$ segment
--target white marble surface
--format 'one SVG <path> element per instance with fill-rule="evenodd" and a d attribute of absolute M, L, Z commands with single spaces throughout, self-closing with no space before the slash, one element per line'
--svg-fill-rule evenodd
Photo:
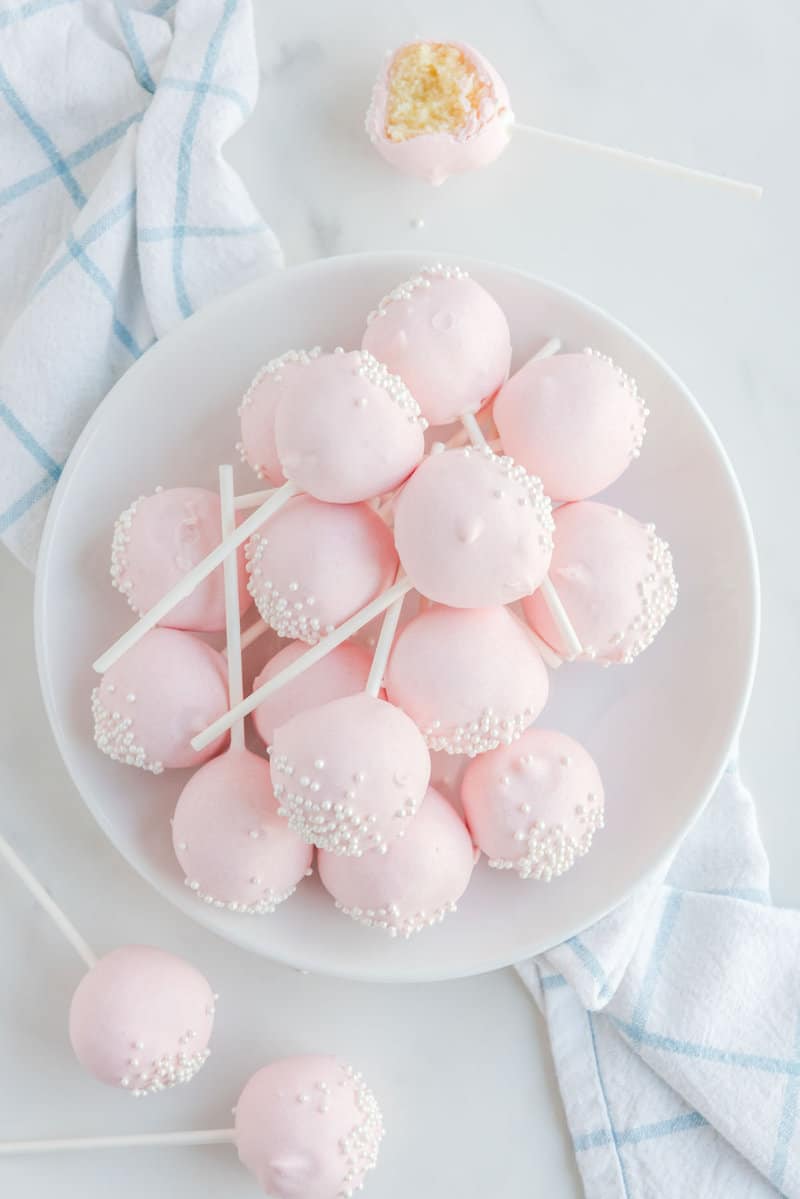
<path fill-rule="evenodd" d="M 799 576 L 794 532 L 800 435 L 796 364 L 799 184 L 795 126 L 800 103 L 796 61 L 800 16 L 792 0 L 641 5 L 634 0 L 509 0 L 494 6 L 448 0 L 344 0 L 277 5 L 256 0 L 263 87 L 257 114 L 228 150 L 284 242 L 288 262 L 359 249 L 412 247 L 460 251 L 525 267 L 584 293 L 629 323 L 684 376 L 724 438 L 749 501 L 761 557 L 765 611 L 761 663 L 742 743 L 742 768 L 757 795 L 779 903 L 800 904 L 796 859 L 800 820 L 796 800 Z M 0 558 L 0 824 L 99 949 L 138 938 L 185 953 L 207 972 L 222 993 L 215 1048 L 201 1084 L 139 1105 L 82 1077 L 71 1059 L 65 1036 L 65 1004 L 80 974 L 76 959 L 5 873 L 0 870 L 0 944 L 6 964 L 0 989 L 0 1126 L 3 1138 L 219 1125 L 250 1069 L 272 1055 L 309 1048 L 334 1049 L 359 1061 L 384 1100 L 389 1130 L 382 1166 L 367 1191 L 375 1199 L 545 1195 L 570 1199 L 581 1194 L 539 1018 L 511 971 L 447 985 L 380 988 L 329 982 L 249 959 L 172 912 L 124 865 L 85 812 L 60 763 L 45 723 L 33 666 L 30 578 L 6 556 Z M 762 182 L 768 191 L 760 208 L 716 190 L 663 179 L 519 138 L 492 169 L 433 190 L 395 175 L 373 155 L 361 132 L 362 109 L 383 49 L 415 33 L 458 37 L 478 44 L 506 75 L 519 118 Z M 227 1148 L 18 1160 L 0 1165 L 0 1193 L 35 1199 L 52 1194 L 126 1198 L 141 1195 L 253 1197 L 257 1191 Z"/>

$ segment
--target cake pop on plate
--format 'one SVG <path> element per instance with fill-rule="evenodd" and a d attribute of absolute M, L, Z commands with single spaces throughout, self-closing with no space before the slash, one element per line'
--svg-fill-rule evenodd
<path fill-rule="evenodd" d="M 280 512 L 273 516 L 262 532 L 255 533 L 246 547 L 248 587 L 262 618 L 282 637 L 298 638 L 313 644 L 325 633 L 355 613 L 389 585 L 396 574 L 397 560 L 391 532 L 374 510 L 365 504 L 331 504 L 303 495 L 292 498 Z"/>
<path fill-rule="evenodd" d="M 583 647 L 582 658 L 604 664 L 629 663 L 652 643 L 677 603 L 678 588 L 668 544 L 657 536 L 653 526 L 642 524 L 619 509 L 590 500 L 560 506 L 555 513 L 555 544 L 549 580 L 557 592 Z M 523 600 L 524 614 L 536 634 L 559 654 L 565 655 L 564 642 L 539 591 Z"/>
<path fill-rule="evenodd" d="M 165 769 L 200 765 L 216 754 L 225 744 L 225 737 L 217 738 L 200 753 L 191 748 L 190 738 L 227 710 L 227 670 L 221 655 L 191 633 L 165 628 L 154 628 L 122 659 L 108 669 L 92 692 L 91 702 L 95 742 L 100 750 L 114 760 L 159 774 Z"/>
<path fill-rule="evenodd" d="M 427 426 L 417 402 L 405 383 L 365 350 L 346 352 L 339 350 L 310 359 L 293 378 L 275 412 L 275 440 L 284 473 L 301 488 L 321 500 L 334 503 L 354 503 L 392 491 L 404 481 L 421 460 L 424 452 L 424 431 Z"/>
<path fill-rule="evenodd" d="M 59 929 L 88 969 L 73 995 L 69 1017 L 69 1036 L 76 1057 L 85 1070 L 103 1083 L 125 1089 L 139 1098 L 191 1080 L 207 1059 L 217 997 L 202 974 L 182 958 L 152 947 L 136 945 L 120 947 L 99 958 L 4 838 L 0 837 L 0 855 Z"/>
<path fill-rule="evenodd" d="M 508 377 L 511 358 L 510 332 L 505 314 L 491 295 L 459 267 L 439 264 L 426 268 L 393 289 L 369 316 L 362 346 L 404 380 L 431 425 L 443 425 L 477 412 L 490 400 Z"/>
<path fill-rule="evenodd" d="M 309 708 L 363 692 L 366 686 L 370 670 L 371 656 L 363 646 L 352 643 L 345 643 L 319 661 L 316 665 L 261 703 L 253 712 L 253 722 L 258 733 L 266 745 L 271 745 L 276 727 Z M 254 690 L 299 659 L 307 649 L 307 643 L 298 641 L 285 646 L 269 660 L 253 682 Z"/>
<path fill-rule="evenodd" d="M 153 495 L 139 497 L 117 519 L 113 533 L 110 572 L 113 586 L 124 595 L 134 612 L 139 616 L 156 603 L 221 541 L 219 498 L 212 492 L 195 486 L 167 489 L 157 488 Z M 224 591 L 221 569 L 216 569 L 158 623 L 167 627 L 208 632 L 221 630 L 225 626 Z M 240 551 L 237 556 L 240 579 L 244 580 L 244 554 Z M 245 612 L 250 603 L 250 597 L 242 590 L 240 612 Z"/>
<path fill-rule="evenodd" d="M 386 854 L 367 854 L 358 858 L 341 856 L 320 851 L 318 862 L 320 879 L 340 910 L 359 923 L 386 931 L 392 937 L 400 935 L 406 938 L 444 919 L 447 914 L 454 911 L 469 882 L 477 856 L 466 827 L 451 805 L 434 788 L 429 788 L 418 812 L 402 836 L 393 839 Z"/>
<path fill-rule="evenodd" d="M 392 840 L 401 835 L 418 810 L 430 782 L 431 758 L 420 733 L 407 714 L 378 697 L 403 601 L 401 595 L 392 605 L 384 618 L 364 691 L 299 713 L 275 730 L 270 761 L 274 792 L 291 827 L 305 840 L 333 853 L 359 857 L 372 849 L 385 855 Z M 301 659 L 287 669 L 296 670 Z"/>
<path fill-rule="evenodd" d="M 590 350 L 530 360 L 501 389 L 494 402 L 493 415 L 505 452 L 542 480 L 545 492 L 555 501 L 581 500 L 597 493 L 615 481 L 641 452 L 648 410 L 633 381 L 603 355 Z"/>
<path fill-rule="evenodd" d="M 372 499 L 402 483 L 424 454 L 423 420 L 414 401 L 404 384 L 363 351 L 341 352 L 316 356 L 297 354 L 298 373 L 277 405 L 275 430 L 277 450 L 287 481 L 273 492 L 225 538 L 94 662 L 93 668 L 101 674 L 126 653 L 238 547 L 246 541 L 300 491 L 325 502 L 351 504 Z"/>
<path fill-rule="evenodd" d="M 509 141 L 512 128 L 539 139 L 609 157 L 670 174 L 730 188 L 757 199 L 762 195 L 761 187 L 720 176 L 517 122 L 513 114 L 507 88 L 495 69 L 474 48 L 459 42 L 426 41 L 418 38 L 389 54 L 374 89 L 366 118 L 366 132 L 379 154 L 398 170 L 438 185 L 451 175 L 488 165 L 502 153 Z"/>
<path fill-rule="evenodd" d="M 590 848 L 595 831 L 604 826 L 604 791 L 598 768 L 586 750 L 573 739 L 561 733 L 529 728 L 513 746 L 503 746 L 470 762 L 462 781 L 461 797 L 468 825 L 479 848 L 487 855 L 491 868 L 516 870 L 520 877 L 547 881 L 566 872 Z"/>
<path fill-rule="evenodd" d="M 386 672 L 386 696 L 410 715 L 422 732 L 428 748 L 472 757 L 514 740 L 542 713 L 549 691 L 548 674 L 527 627 L 506 608 L 458 609 L 436 606 L 414 617 L 401 631 L 391 653 Z"/>
<path fill-rule="evenodd" d="M 306 360 L 317 358 L 322 352 L 320 346 L 307 351 L 290 351 L 266 363 L 256 374 L 244 395 L 238 409 L 242 437 L 236 447 L 241 457 L 256 473 L 258 477 L 277 487 L 286 481 L 275 441 L 275 416 L 278 405 L 290 388 L 291 383 L 299 374 Z"/>
<path fill-rule="evenodd" d="M 235 1127 L 201 1131 L 13 1142 L 0 1142 L 0 1156 L 49 1152 L 149 1146 L 183 1146 L 227 1143 L 235 1145 L 240 1161 L 271 1199 L 350 1199 L 363 1185 L 366 1174 L 376 1166 L 384 1132 L 382 1116 L 377 1101 L 359 1073 L 336 1057 L 305 1055 L 276 1061 L 256 1072 L 246 1084 L 235 1106 Z"/>
<path fill-rule="evenodd" d="M 245 748 L 243 719 L 232 726 L 229 750 L 195 772 L 180 794 L 172 823 L 172 842 L 187 885 L 204 902 L 233 912 L 258 915 L 269 913 L 293 894 L 298 883 L 311 869 L 312 849 L 291 831 L 278 814 L 267 761 Z M 233 555 L 224 563 L 226 598 L 230 706 L 238 704 L 243 694 L 238 587 Z M 220 469 L 220 492 L 225 536 L 235 525 L 232 469 L 224 465 Z"/>
<path fill-rule="evenodd" d="M 552 548 L 553 521 L 549 499 L 545 496 L 540 482 L 507 457 L 500 457 L 487 448 L 464 447 L 435 454 L 426 459 L 403 489 L 396 502 L 394 528 L 397 551 L 406 574 L 420 593 L 435 601 L 453 607 L 487 607 L 511 603 L 536 590 L 548 570 Z"/>

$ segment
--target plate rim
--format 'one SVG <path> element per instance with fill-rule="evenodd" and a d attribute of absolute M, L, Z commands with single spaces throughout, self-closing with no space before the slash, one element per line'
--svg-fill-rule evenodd
<path fill-rule="evenodd" d="M 403 250 L 373 250 L 309 260 L 259 277 L 242 287 L 228 291 L 175 326 L 146 353 L 158 354 L 198 318 L 206 319 L 238 297 L 257 292 L 277 276 L 309 274 L 367 262 L 416 261 L 460 265 L 471 273 L 494 269 L 541 287 L 611 324 L 655 363 L 685 398 L 712 443 L 730 486 L 744 540 L 748 569 L 748 603 L 750 614 L 746 669 L 729 736 L 710 779 L 691 816 L 664 845 L 650 867 L 586 921 L 579 921 L 563 936 L 565 941 L 585 931 L 627 900 L 646 881 L 661 872 L 702 813 L 718 785 L 739 738 L 752 692 L 758 662 L 761 628 L 761 586 L 757 549 L 750 515 L 739 479 L 718 432 L 686 383 L 646 341 L 603 307 L 578 293 L 537 274 L 501 262 L 446 252 Z M 548 949 L 531 949 L 510 960 L 506 953 L 483 960 L 479 969 L 461 964 L 444 972 L 423 967 L 397 972 L 390 968 L 340 968 L 305 958 L 301 947 L 296 955 L 262 950 L 243 940 L 235 925 L 224 931 L 204 918 L 206 907 L 190 903 L 165 890 L 146 862 L 129 856 L 114 837 L 102 811 L 87 799 L 74 771 L 48 679 L 45 622 L 47 568 L 61 500 L 106 406 L 145 355 L 125 371 L 100 401 L 73 445 L 50 501 L 42 533 L 35 570 L 33 617 L 36 667 L 48 721 L 64 767 L 84 805 L 117 853 L 167 902 L 212 934 L 258 957 L 318 975 L 368 983 L 421 983 L 471 977 L 512 966 Z"/>

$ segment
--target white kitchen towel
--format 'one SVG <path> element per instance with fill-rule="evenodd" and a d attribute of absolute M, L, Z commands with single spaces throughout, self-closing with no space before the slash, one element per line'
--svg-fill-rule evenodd
<path fill-rule="evenodd" d="M 625 904 L 579 936 L 517 969 L 544 1012 L 569 1126 L 588 1199 L 759 1199 L 763 1196 L 800 1196 L 800 1131 L 797 1120 L 800 1095 L 800 913 L 771 906 L 767 861 L 759 838 L 752 799 L 731 766 L 712 801 L 684 841 L 664 877 L 646 885 Z"/>
<path fill-rule="evenodd" d="M 221 148 L 252 111 L 259 87 L 250 0 L 33 0 L 9 4 L 0 0 L 0 536 L 25 563 L 33 567 L 49 496 L 78 434 L 111 385 L 157 338 L 210 299 L 280 264 L 279 246 L 258 215 L 238 175 L 225 162 Z"/>

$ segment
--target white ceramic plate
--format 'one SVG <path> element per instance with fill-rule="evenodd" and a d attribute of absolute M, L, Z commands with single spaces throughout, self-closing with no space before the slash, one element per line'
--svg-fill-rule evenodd
<path fill-rule="evenodd" d="M 494 294 L 509 316 L 517 367 L 549 336 L 558 334 L 568 350 L 590 345 L 612 356 L 639 384 L 652 412 L 643 454 L 607 495 L 670 540 L 681 589 L 678 607 L 654 645 L 632 665 L 605 670 L 587 665 L 565 667 L 552 676 L 552 699 L 539 723 L 576 735 L 597 759 L 607 787 L 607 824 L 590 853 L 568 874 L 549 884 L 526 882 L 480 865 L 456 915 L 406 942 L 360 927 L 336 911 L 314 877 L 271 917 L 244 917 L 209 909 L 187 890 L 172 854 L 168 820 L 188 772 L 166 772 L 158 778 L 111 762 L 93 746 L 89 704 L 93 659 L 129 624 L 129 610 L 107 578 L 112 521 L 132 498 L 159 485 L 217 485 L 217 463 L 236 460 L 237 400 L 260 363 L 290 347 L 359 345 L 365 315 L 390 288 L 430 260 L 404 253 L 363 255 L 318 261 L 280 273 L 227 297 L 189 320 L 145 355 L 115 386 L 83 432 L 56 491 L 45 530 L 37 576 L 36 617 L 39 668 L 50 721 L 68 769 L 90 810 L 123 855 L 173 903 L 220 935 L 260 954 L 312 971 L 372 980 L 438 979 L 486 971 L 543 951 L 582 929 L 613 907 L 668 856 L 711 794 L 742 721 L 753 675 L 758 629 L 757 567 L 751 531 L 740 490 L 718 439 L 686 388 L 646 346 L 605 313 L 566 291 L 503 266 L 457 260 Z M 237 490 L 258 487 L 248 469 L 237 465 Z M 261 665 L 265 650 L 252 647 L 250 667 Z"/>

